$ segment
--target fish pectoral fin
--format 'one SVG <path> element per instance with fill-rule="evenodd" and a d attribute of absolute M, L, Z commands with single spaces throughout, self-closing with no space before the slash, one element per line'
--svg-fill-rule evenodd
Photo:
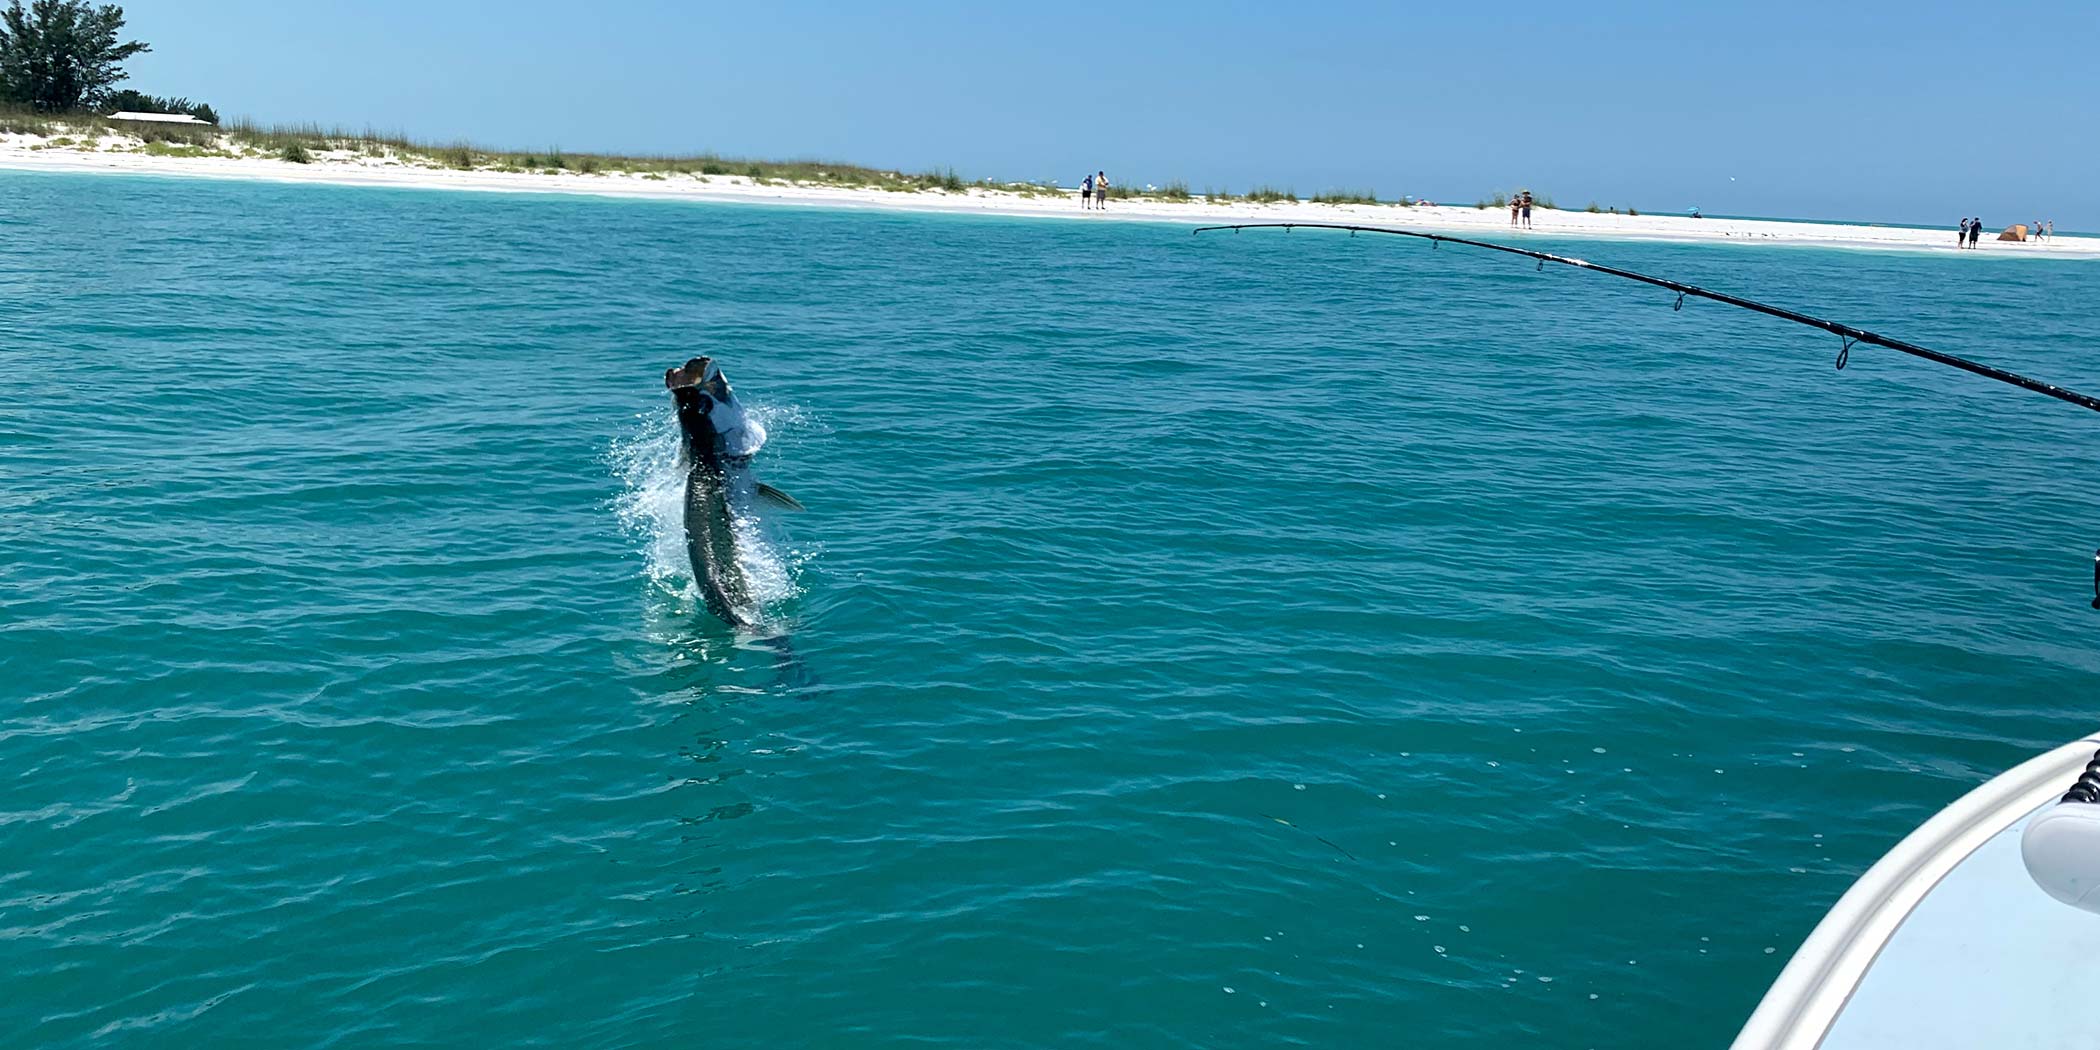
<path fill-rule="evenodd" d="M 781 490 L 764 482 L 759 482 L 754 485 L 757 495 L 777 505 L 791 510 L 800 511 L 806 510 L 806 507 L 792 496 Z"/>

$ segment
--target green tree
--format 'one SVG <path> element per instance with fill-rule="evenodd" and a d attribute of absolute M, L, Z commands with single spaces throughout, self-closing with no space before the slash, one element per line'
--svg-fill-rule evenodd
<path fill-rule="evenodd" d="M 70 110 L 97 103 L 113 84 L 126 78 L 120 63 L 151 48 L 141 41 L 118 42 L 124 19 L 122 8 L 114 5 L 94 6 L 84 0 L 35 0 L 26 10 L 21 0 L 13 0 L 0 15 L 0 98 L 48 111 Z"/>

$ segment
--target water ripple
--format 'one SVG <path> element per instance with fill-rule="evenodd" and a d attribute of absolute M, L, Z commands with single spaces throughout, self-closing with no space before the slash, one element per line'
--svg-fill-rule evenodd
<path fill-rule="evenodd" d="M 2091 424 L 2060 407 L 1866 349 L 1835 373 L 1830 344 L 1752 317 L 1478 256 L 1322 237 L 1192 239 L 1180 228 L 4 173 L 0 357 L 0 762 L 13 773 L 0 815 L 0 1031 L 28 1046 L 630 1046 L 891 1043 L 962 1047 L 1448 1044 L 1662 1045 L 1723 1040 L 1830 900 L 1905 830 L 1984 776 L 2087 728 L 2076 702 L 2098 668 L 2083 600 Z M 1593 243 L 1585 254 L 1803 307 L 2081 387 L 2100 387 L 2094 278 L 2083 263 Z M 662 367 L 702 350 L 722 356 L 774 435 L 760 467 L 812 510 L 772 525 L 773 628 L 741 636 L 709 621 L 685 582 Z"/>

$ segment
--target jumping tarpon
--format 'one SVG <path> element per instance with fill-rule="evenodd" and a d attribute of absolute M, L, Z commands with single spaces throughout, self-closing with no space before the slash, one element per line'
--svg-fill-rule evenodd
<path fill-rule="evenodd" d="M 709 610 L 729 625 L 748 628 L 758 625 L 761 606 L 739 557 L 737 521 L 749 518 L 755 498 L 799 510 L 801 505 L 781 491 L 756 480 L 751 467 L 752 458 L 766 440 L 765 428 L 741 408 L 718 366 L 704 356 L 666 371 L 665 384 L 672 394 L 683 438 L 681 458 L 687 470 L 683 521 L 693 575 Z"/>

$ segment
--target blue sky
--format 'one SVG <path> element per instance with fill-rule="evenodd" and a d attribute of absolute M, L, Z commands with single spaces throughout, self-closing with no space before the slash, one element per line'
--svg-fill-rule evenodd
<path fill-rule="evenodd" d="M 913 170 L 952 166 L 967 177 L 1056 178 L 1069 185 L 1095 167 L 1125 181 L 1230 187 L 1359 188 L 1459 202 L 1523 184 L 1573 207 L 1592 201 L 1655 210 L 1946 223 L 1977 213 L 1993 225 L 2053 217 L 2063 229 L 2100 229 L 2094 120 L 2100 112 L 2100 13 L 2076 3 L 1450 3 L 1437 5 L 1150 0 L 1140 3 L 717 3 L 448 0 L 283 3 L 254 0 L 137 0 L 126 5 L 132 33 L 155 47 L 132 63 L 133 88 L 206 99 L 228 116 L 377 128 L 495 146 L 824 158 Z"/>

